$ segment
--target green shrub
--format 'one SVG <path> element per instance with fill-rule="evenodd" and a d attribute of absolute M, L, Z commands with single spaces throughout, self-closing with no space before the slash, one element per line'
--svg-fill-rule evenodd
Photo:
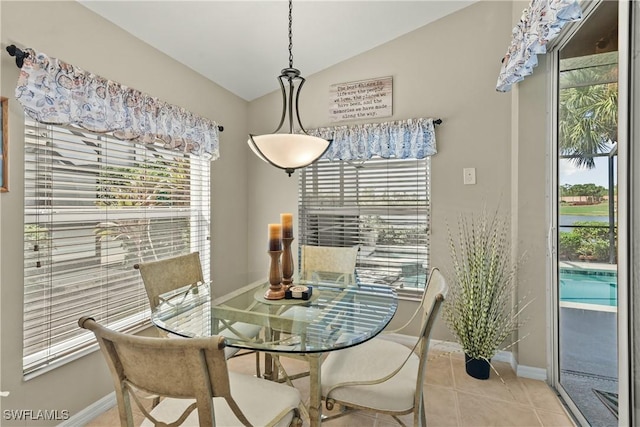
<path fill-rule="evenodd" d="M 595 221 L 579 221 L 573 224 L 580 227 L 573 228 L 571 232 L 559 232 L 559 256 L 561 260 L 570 260 L 588 259 L 592 261 L 609 262 L 610 253 L 609 230 L 608 226 L 603 227 L 606 223 Z"/>

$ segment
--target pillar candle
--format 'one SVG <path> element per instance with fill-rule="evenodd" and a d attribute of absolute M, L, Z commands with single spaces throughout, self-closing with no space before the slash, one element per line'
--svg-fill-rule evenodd
<path fill-rule="evenodd" d="M 281 215 L 282 231 L 282 237 L 285 238 L 292 238 L 293 236 L 293 215 L 290 213 L 282 213 Z"/>
<path fill-rule="evenodd" d="M 278 251 L 282 250 L 281 243 L 281 238 L 282 228 L 281 224 L 269 224 L 269 231 L 268 235 L 269 239 L 269 251 Z"/>

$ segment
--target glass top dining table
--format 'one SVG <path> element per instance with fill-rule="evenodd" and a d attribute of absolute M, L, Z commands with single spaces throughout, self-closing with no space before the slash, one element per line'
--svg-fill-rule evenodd
<path fill-rule="evenodd" d="M 397 296 L 395 290 L 385 285 L 360 283 L 352 286 L 339 286 L 334 283 L 317 282 L 304 285 L 312 290 L 302 295 L 309 299 L 294 298 L 290 299 L 270 300 L 263 297 L 270 284 L 262 280 L 245 286 L 225 296 L 213 298 L 209 284 L 200 284 L 183 288 L 162 296 L 161 304 L 152 312 L 151 320 L 156 326 L 170 333 L 185 337 L 199 337 L 223 334 L 228 347 L 272 353 L 304 355 L 310 364 L 310 397 L 309 408 L 310 424 L 315 427 L 321 423 L 320 361 L 322 354 L 360 344 L 379 334 L 390 322 L 397 308 Z"/>

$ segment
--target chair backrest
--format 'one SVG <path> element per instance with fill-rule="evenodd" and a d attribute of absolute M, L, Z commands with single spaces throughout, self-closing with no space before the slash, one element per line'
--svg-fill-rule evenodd
<path fill-rule="evenodd" d="M 356 285 L 355 275 L 358 247 L 340 247 L 318 246 L 300 245 L 301 260 L 300 265 L 301 272 L 300 277 L 307 281 L 314 281 L 314 278 L 321 279 L 326 278 L 337 281 L 344 282 L 345 285 Z"/>
<path fill-rule="evenodd" d="M 115 389 L 121 425 L 133 426 L 131 410 L 130 395 L 135 390 L 172 398 L 188 398 L 196 400 L 196 404 L 188 407 L 182 415 L 179 425 L 193 410 L 197 408 L 200 426 L 215 426 L 215 417 L 212 398 L 217 397 L 224 398 L 234 413 L 246 426 L 250 424 L 231 395 L 229 377 L 224 350 L 225 344 L 224 337 L 214 336 L 205 338 L 173 339 L 154 338 L 118 333 L 99 324 L 91 317 L 82 317 L 79 321 L 79 326 L 92 331 L 96 337 L 111 373 Z M 153 421 L 149 413 L 138 403 L 137 398 L 133 396 L 144 415 Z"/>
<path fill-rule="evenodd" d="M 193 252 L 188 254 L 151 262 L 140 263 L 133 266 L 139 270 L 149 299 L 150 305 L 152 310 L 160 304 L 160 295 L 182 287 L 199 283 L 204 281 L 199 255 L 199 252 Z"/>
<path fill-rule="evenodd" d="M 444 277 L 438 268 L 432 268 L 427 281 L 421 304 L 423 316 L 417 351 L 420 358 L 420 364 L 417 378 L 414 408 L 420 408 L 423 403 L 423 392 L 422 392 L 430 339 L 431 331 L 438 315 L 442 304 L 447 296 L 449 288 Z M 421 412 L 419 411 L 414 411 L 414 417 Z"/>

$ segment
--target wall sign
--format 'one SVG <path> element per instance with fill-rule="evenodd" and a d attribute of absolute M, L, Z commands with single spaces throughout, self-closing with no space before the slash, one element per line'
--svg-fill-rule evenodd
<path fill-rule="evenodd" d="M 331 122 L 350 120 L 369 119 L 392 116 L 392 76 L 337 84 L 330 85 L 329 116 Z"/>

